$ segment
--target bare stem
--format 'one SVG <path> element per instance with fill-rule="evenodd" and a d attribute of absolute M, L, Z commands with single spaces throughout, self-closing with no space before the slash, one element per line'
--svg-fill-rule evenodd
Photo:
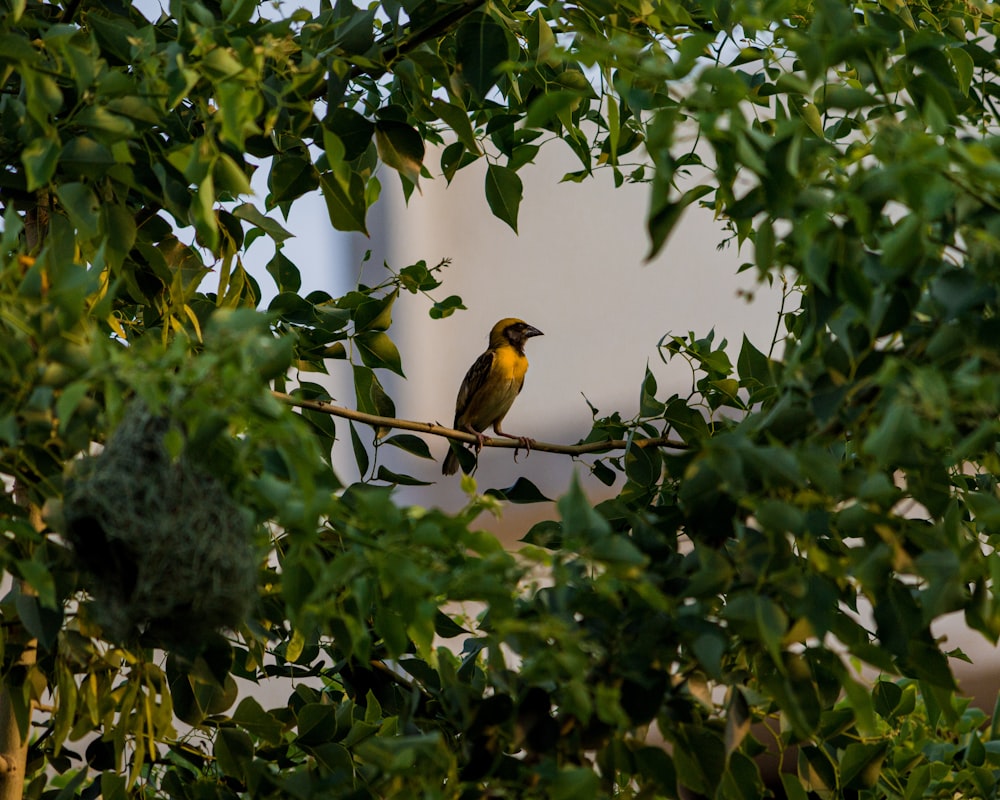
<path fill-rule="evenodd" d="M 379 416 L 332 404 L 324 401 L 300 399 L 281 392 L 272 392 L 276 398 L 289 405 L 359 422 L 377 428 L 388 428 L 414 431 L 473 444 L 477 444 L 477 437 L 469 433 L 434 423 Z M 690 446 L 685 442 L 667 437 L 654 438 L 614 439 L 570 445 L 537 441 L 532 443 L 531 450 L 575 456 L 634 448 L 658 447 L 682 450 Z M 516 449 L 522 447 L 518 441 L 510 439 L 486 438 L 482 444 L 486 447 L 511 448 Z"/>

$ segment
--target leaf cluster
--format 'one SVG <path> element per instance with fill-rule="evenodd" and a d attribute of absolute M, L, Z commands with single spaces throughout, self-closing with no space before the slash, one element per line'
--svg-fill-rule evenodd
<path fill-rule="evenodd" d="M 762 765 L 783 757 L 781 788 L 791 798 L 995 795 L 998 723 L 960 698 L 937 621 L 955 614 L 994 643 L 1000 635 L 997 295 L 1000 258 L 995 7 L 985 3 L 716 2 L 640 3 L 321 2 L 315 14 L 241 0 L 170 2 L 155 21 L 129 3 L 5 1 L 0 19 L 0 340 L 0 471 L 17 490 L 4 496 L 2 565 L 18 582 L 3 600 L 2 681 L 22 736 L 37 724 L 26 790 L 32 798 L 217 797 L 766 797 Z M 312 401 L 330 399 L 309 372 L 351 371 L 359 411 L 394 417 L 383 375 L 405 376 L 390 326 L 396 302 L 423 293 L 437 319 L 463 307 L 460 297 L 436 298 L 445 264 L 415 263 L 338 297 L 301 291 L 301 273 L 281 249 L 290 234 L 277 219 L 308 193 L 321 193 L 334 228 L 365 233 L 388 167 L 410 192 L 437 170 L 447 179 L 479 162 L 489 210 L 516 230 L 524 169 L 555 140 L 580 160 L 570 182 L 610 169 L 615 183 L 648 182 L 650 254 L 656 254 L 694 204 L 711 208 L 762 281 L 781 281 L 786 302 L 769 346 L 742 339 L 737 356 L 711 333 L 666 333 L 657 348 L 665 364 L 689 366 L 689 390 L 664 398 L 656 365 L 642 377 L 637 417 L 597 411 L 587 442 L 625 440 L 626 448 L 585 465 L 615 493 L 595 506 L 573 482 L 549 519 L 528 529 L 516 555 L 474 527 L 477 514 L 546 498 L 527 481 L 481 494 L 467 477 L 468 506 L 457 514 L 397 504 L 392 487 L 421 480 L 374 464 L 361 430 L 347 426 L 362 482 L 344 486 L 329 465 L 347 439 L 317 407 L 293 414 L 270 389 Z M 256 581 L 242 621 L 165 650 L 141 623 L 120 634 L 101 624 L 79 555 L 61 534 L 58 508 L 81 457 L 109 444 L 134 401 L 164 420 L 164 457 L 203 469 L 251 522 Z M 278 291 L 266 310 L 241 255 L 261 238 L 275 248 L 266 270 Z M 374 441 L 428 459 L 427 442 L 408 434 L 389 436 L 386 422 Z M 281 687 L 275 706 L 236 681 Z M 262 205 L 250 198 L 256 173 L 267 187 Z M 680 437 L 683 451 L 643 445 Z M 866 684 L 856 667 L 881 674 Z"/>

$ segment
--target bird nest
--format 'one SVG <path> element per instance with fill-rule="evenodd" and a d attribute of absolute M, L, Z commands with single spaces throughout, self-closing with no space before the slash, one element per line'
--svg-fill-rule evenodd
<path fill-rule="evenodd" d="M 163 443 L 170 421 L 152 414 L 143 405 L 135 402 L 101 454 L 80 462 L 69 480 L 63 503 L 64 533 L 80 560 L 84 586 L 93 598 L 90 609 L 108 639 L 121 640 L 141 631 L 153 645 L 196 645 L 216 630 L 235 627 L 244 619 L 255 594 L 257 560 L 252 543 L 253 524 L 249 512 L 234 501 L 220 481 L 199 468 L 187 454 L 172 459 Z"/>

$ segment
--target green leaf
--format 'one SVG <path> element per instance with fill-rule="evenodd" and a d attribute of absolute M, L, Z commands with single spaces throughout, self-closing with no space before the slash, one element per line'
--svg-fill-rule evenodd
<path fill-rule="evenodd" d="M 772 384 L 771 364 L 770 359 L 753 345 L 753 344 L 744 333 L 741 350 L 737 360 L 737 371 L 740 376 L 740 386 L 766 386 Z"/>
<path fill-rule="evenodd" d="M 543 520 L 534 524 L 519 541 L 550 549 L 559 549 L 562 545 L 562 524 L 554 520 Z"/>
<path fill-rule="evenodd" d="M 431 111 L 450 127 L 458 139 L 468 152 L 479 155 L 480 151 L 478 142 L 467 110 L 437 98 L 431 97 L 429 104 Z"/>
<path fill-rule="evenodd" d="M 640 487 L 653 487 L 659 480 L 662 473 L 662 456 L 658 448 L 652 447 L 640 447 L 632 445 L 627 448 L 624 461 L 625 473 L 629 480 Z"/>
<path fill-rule="evenodd" d="M 836 791 L 839 785 L 837 765 L 832 761 L 830 756 L 825 749 L 813 746 L 800 747 L 798 762 L 798 774 L 806 789 L 819 793 L 832 793 Z"/>
<path fill-rule="evenodd" d="M 347 108 L 338 107 L 330 112 L 323 121 L 324 128 L 337 136 L 343 146 L 343 160 L 352 161 L 362 155 L 368 147 L 375 133 L 375 124 L 354 110 Z"/>
<path fill-rule="evenodd" d="M 294 236 L 274 220 L 264 215 L 253 204 L 245 203 L 232 210 L 233 216 L 248 222 L 267 233 L 276 243 L 280 243 Z"/>
<path fill-rule="evenodd" d="M 452 295 L 443 300 L 435 302 L 429 312 L 431 319 L 441 319 L 450 316 L 457 310 L 465 310 L 465 307 L 460 296 Z"/>
<path fill-rule="evenodd" d="M 25 169 L 26 187 L 29 192 L 46 185 L 50 182 L 55 172 L 61 150 L 59 142 L 55 139 L 41 137 L 33 139 L 22 151 L 21 158 Z"/>
<path fill-rule="evenodd" d="M 663 247 L 686 208 L 716 190 L 712 185 L 700 185 L 686 191 L 676 201 L 669 198 L 670 186 L 661 187 L 654 183 L 650 211 L 647 221 L 647 228 L 651 242 L 650 249 L 646 257 L 647 261 L 655 257 Z"/>
<path fill-rule="evenodd" d="M 370 463 L 368 453 L 357 431 L 354 422 L 349 422 L 352 446 L 359 471 L 362 478 L 368 473 Z"/>
<path fill-rule="evenodd" d="M 137 229 L 134 216 L 126 207 L 113 203 L 105 203 L 101 208 L 103 226 L 106 234 L 106 257 L 111 265 L 118 268 L 124 263 L 137 239 Z"/>
<path fill-rule="evenodd" d="M 856 742 L 848 745 L 845 750 L 840 763 L 840 778 L 842 787 L 849 789 L 869 789 L 876 785 L 880 776 L 882 766 L 888 751 L 889 746 L 888 742 L 866 743 Z"/>
<path fill-rule="evenodd" d="M 60 184 L 56 189 L 56 194 L 74 226 L 79 230 L 80 235 L 86 238 L 94 238 L 99 231 L 101 206 L 96 196 L 89 186 L 82 183 L 73 182 Z"/>
<path fill-rule="evenodd" d="M 366 224 L 367 204 L 365 198 L 365 185 L 358 173 L 351 172 L 347 182 L 341 182 L 331 173 L 321 174 L 319 180 L 331 223 L 338 230 L 347 232 L 356 231 L 368 235 Z"/>
<path fill-rule="evenodd" d="M 273 277 L 280 292 L 297 293 L 301 287 L 301 275 L 298 267 L 285 256 L 281 249 L 276 249 L 273 257 L 266 265 L 267 272 Z"/>
<path fill-rule="evenodd" d="M 449 616 L 439 610 L 436 612 L 434 626 L 436 635 L 445 638 L 452 638 L 463 635 L 470 633 Z M 409 667 L 405 667 L 408 671 L 412 670 L 412 663 Z"/>
<path fill-rule="evenodd" d="M 406 124 L 392 121 L 380 121 L 375 124 L 375 140 L 379 156 L 385 164 L 395 169 L 415 186 L 419 186 L 419 181 L 425 150 L 423 138 L 416 130 Z"/>
<path fill-rule="evenodd" d="M 455 58 L 461 77 L 468 85 L 477 99 L 483 100 L 498 80 L 498 68 L 508 57 L 507 40 L 504 28 L 487 14 L 472 14 L 458 27 L 455 39 L 456 44 Z"/>
<path fill-rule="evenodd" d="M 354 341 L 362 360 L 365 365 L 374 368 L 385 368 L 405 378 L 401 366 L 401 360 L 399 352 L 395 345 L 386 333 L 379 331 L 372 331 L 355 336 Z"/>
<path fill-rule="evenodd" d="M 738 687 L 732 688 L 732 694 L 727 708 L 725 734 L 725 748 L 728 755 L 738 749 L 742 742 L 750 731 L 752 720 L 752 715 L 743 692 Z"/>
<path fill-rule="evenodd" d="M 662 415 L 665 409 L 665 404 L 655 398 L 657 390 L 657 384 L 654 376 L 647 366 L 640 394 L 640 403 L 639 412 L 641 417 L 658 417 Z"/>
<path fill-rule="evenodd" d="M 274 203 L 280 203 L 292 201 L 314 190 L 319 187 L 319 179 L 317 170 L 309 159 L 295 154 L 277 156 L 273 159 L 268 177 L 268 187 L 271 193 L 270 200 Z"/>
<path fill-rule="evenodd" d="M 557 90 L 541 94 L 530 104 L 524 125 L 529 128 L 544 127 L 564 112 L 573 108 L 580 102 L 580 92 L 565 90 Z"/>
<path fill-rule="evenodd" d="M 33 600 L 40 604 L 43 609 L 56 612 L 61 620 L 62 609 L 61 605 L 57 600 L 54 576 L 48 566 L 35 559 L 23 559 L 16 562 L 17 572 L 20 576 L 31 588 L 34 592 Z"/>
<path fill-rule="evenodd" d="M 81 403 L 91 390 L 91 386 L 87 381 L 81 380 L 66 386 L 61 392 L 56 402 L 56 412 L 59 423 L 59 431 L 64 434 L 74 414 Z M 51 604 L 54 608 L 55 603 L 53 594 Z"/>
<path fill-rule="evenodd" d="M 727 604 L 724 617 L 734 623 L 742 623 L 740 629 L 747 635 L 763 643 L 766 647 L 775 665 L 781 668 L 784 662 L 782 655 L 783 640 L 788 627 L 788 618 L 784 611 L 774 601 L 769 598 L 754 594 L 740 594 L 731 598 Z"/>
<path fill-rule="evenodd" d="M 52 650 L 57 642 L 58 634 L 63 622 L 63 613 L 61 607 L 52 608 L 44 606 L 38 597 L 31 595 L 17 594 L 15 604 L 19 618 L 24 627 L 33 637 L 37 638 L 40 646 L 46 650 Z M 19 567 L 22 571 L 29 565 L 35 566 L 33 562 L 20 562 Z"/>
<path fill-rule="evenodd" d="M 551 800 L 580 800 L 584 798 L 597 797 L 600 784 L 598 776 L 592 769 L 584 767 L 571 767 L 560 770 L 548 787 L 546 795 Z"/>
<path fill-rule="evenodd" d="M 672 797 L 676 795 L 677 787 L 677 775 L 673 759 L 662 747 L 644 746 L 638 748 L 634 754 L 637 769 L 640 775 L 659 788 L 658 795 Z"/>
<path fill-rule="evenodd" d="M 862 447 L 863 452 L 875 458 L 880 464 L 888 466 L 907 465 L 913 463 L 913 443 L 920 438 L 916 420 L 912 410 L 901 403 L 894 403 L 888 411 L 875 425 L 864 441 Z"/>
<path fill-rule="evenodd" d="M 568 492 L 558 500 L 557 505 L 562 521 L 562 531 L 567 542 L 572 541 L 588 544 L 610 536 L 612 532 L 608 522 L 591 504 L 584 493 L 575 471 Z"/>
<path fill-rule="evenodd" d="M 816 99 L 817 106 L 824 111 L 833 108 L 843 109 L 847 111 L 851 111 L 875 105 L 879 102 L 875 96 L 860 88 L 835 84 L 831 84 L 825 88 Z"/>
<path fill-rule="evenodd" d="M 247 697 L 242 700 L 232 716 L 233 722 L 257 738 L 269 744 L 275 745 L 280 742 L 284 725 L 278 718 L 269 712 L 266 712 L 255 698 Z"/>
<path fill-rule="evenodd" d="M 299 710 L 297 717 L 298 743 L 307 746 L 315 746 L 333 740 L 337 733 L 338 727 L 336 715 L 336 707 L 328 703 L 308 703 Z"/>
<path fill-rule="evenodd" d="M 382 443 L 397 447 L 411 454 L 421 458 L 433 460 L 433 457 L 426 442 L 420 437 L 410 434 L 399 434 L 385 438 Z"/>
<path fill-rule="evenodd" d="M 353 315 L 355 330 L 359 333 L 371 331 L 386 331 L 392 324 L 392 308 L 398 296 L 398 290 L 385 296 L 380 298 L 370 298 L 360 303 L 354 311 Z"/>
<path fill-rule="evenodd" d="M 245 782 L 254 754 L 254 748 L 249 735 L 243 730 L 230 727 L 221 727 L 216 734 L 213 753 L 220 770 L 225 775 Z"/>
<path fill-rule="evenodd" d="M 53 728 L 53 741 L 56 755 L 68 736 L 72 728 L 78 705 L 79 694 L 77 685 L 72 671 L 62 658 L 56 662 L 56 685 L 59 700 L 55 713 Z"/>
<path fill-rule="evenodd" d="M 523 192 L 523 185 L 518 175 L 509 168 L 494 164 L 490 164 L 487 169 L 485 184 L 485 192 L 487 201 L 494 215 L 509 225 L 516 233 L 518 212 Z"/>
<path fill-rule="evenodd" d="M 960 90 L 963 95 L 968 96 L 970 90 L 975 68 L 975 64 L 971 55 L 964 49 L 960 47 L 949 47 L 945 51 L 952 62 L 955 72 L 957 82 Z"/>
<path fill-rule="evenodd" d="M 222 9 L 227 24 L 236 25 L 244 25 L 252 19 L 254 13 L 258 10 L 259 4 L 256 0 L 222 0 Z"/>
<path fill-rule="evenodd" d="M 219 153 L 213 164 L 213 179 L 220 192 L 226 193 L 233 197 L 240 195 L 250 195 L 254 193 L 244 168 L 231 157 L 224 153 Z"/>
<path fill-rule="evenodd" d="M 412 486 L 428 486 L 434 483 L 431 481 L 424 481 L 409 475 L 398 473 L 388 469 L 384 465 L 380 465 L 376 475 L 376 479 L 395 485 Z"/>
<path fill-rule="evenodd" d="M 49 128 L 50 117 L 59 113 L 63 103 L 63 95 L 56 81 L 49 75 L 35 69 L 28 69 L 22 75 L 25 87 L 26 104 L 28 112 L 43 129 Z"/>
<path fill-rule="evenodd" d="M 395 417 L 395 408 L 391 399 L 386 393 L 370 367 L 353 364 L 353 368 L 356 398 L 359 410 L 385 417 Z M 376 435 L 380 438 L 389 432 L 389 428 L 379 428 Z"/>
<path fill-rule="evenodd" d="M 808 800 L 808 794 L 799 777 L 790 773 L 781 773 L 781 778 L 782 786 L 789 800 Z"/>
<path fill-rule="evenodd" d="M 764 219 L 757 228 L 754 235 L 755 263 L 761 274 L 769 272 L 774 265 L 775 235 L 773 225 L 770 219 Z"/>

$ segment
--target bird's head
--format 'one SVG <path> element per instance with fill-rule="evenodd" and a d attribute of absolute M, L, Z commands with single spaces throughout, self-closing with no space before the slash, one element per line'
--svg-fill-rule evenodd
<path fill-rule="evenodd" d="M 506 344 L 512 346 L 523 354 L 524 343 L 528 338 L 543 335 L 541 331 L 520 319 L 514 318 L 505 318 L 496 323 L 490 333 L 490 347 L 495 348 Z"/>

